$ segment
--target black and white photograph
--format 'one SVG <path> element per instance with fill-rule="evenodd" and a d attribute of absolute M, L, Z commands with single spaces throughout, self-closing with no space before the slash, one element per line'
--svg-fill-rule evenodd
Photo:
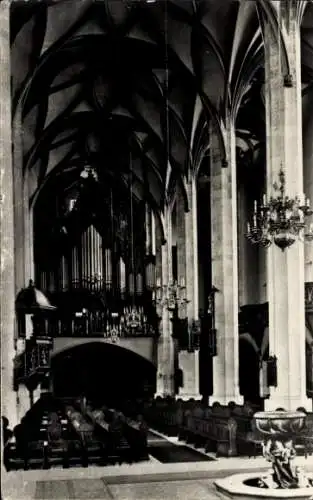
<path fill-rule="evenodd" d="M 1 500 L 313 500 L 313 0 L 0 0 L 0 322 L 1 344 Z"/>

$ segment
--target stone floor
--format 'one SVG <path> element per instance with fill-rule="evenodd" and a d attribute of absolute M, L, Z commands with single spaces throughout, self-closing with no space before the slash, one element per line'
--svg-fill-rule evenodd
<path fill-rule="evenodd" d="M 107 500 L 216 500 L 221 498 L 214 488 L 214 480 L 223 477 L 236 473 L 251 471 L 266 471 L 269 467 L 263 457 L 249 458 L 243 457 L 221 458 L 211 461 L 163 464 L 151 456 L 148 461 L 138 464 L 102 467 L 74 468 L 69 469 L 55 468 L 44 470 L 14 471 L 2 474 L 1 482 L 2 486 L 1 500 L 86 500 L 90 499 Z M 297 457 L 297 463 L 302 466 L 309 472 L 313 472 L 313 455 L 307 458 Z M 165 438 L 179 446 L 176 438 Z M 160 438 L 164 440 L 164 436 L 160 434 Z M 154 440 L 159 439 L 155 435 Z"/>
<path fill-rule="evenodd" d="M 38 500 L 59 499 L 102 499 L 109 500 L 113 499 L 126 500 L 150 500 L 199 499 L 214 499 L 219 498 L 215 492 L 212 480 L 187 480 L 163 482 L 159 481 L 145 483 L 115 484 L 109 484 L 103 479 L 86 479 L 55 481 L 46 481 L 37 483 L 34 499 Z"/>
<path fill-rule="evenodd" d="M 215 500 L 221 498 L 215 490 L 213 482 L 219 477 L 224 477 L 233 473 L 255 470 L 266 470 L 268 466 L 261 457 L 256 459 L 238 458 L 221 458 L 213 462 L 199 462 L 175 464 L 159 464 L 154 461 L 137 464 L 103 468 L 99 467 L 60 469 L 40 470 L 11 472 L 2 477 L 2 500 L 86 500 L 90 499 L 105 500 L 198 500 Z M 306 459 L 299 457 L 297 462 L 304 466 L 307 471 L 313 472 L 313 456 Z"/>

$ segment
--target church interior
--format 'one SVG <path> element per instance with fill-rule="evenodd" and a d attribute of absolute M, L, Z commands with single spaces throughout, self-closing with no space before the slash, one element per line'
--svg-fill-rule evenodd
<path fill-rule="evenodd" d="M 308 416 L 305 433 L 299 437 L 298 450 L 306 457 L 313 454 L 313 177 L 313 3 L 307 0 L 57 0 L 38 1 L 4 0 L 0 3 L 0 63 L 1 275 L 2 456 L 6 471 L 141 462 L 152 458 L 167 463 L 260 455 L 260 442 L 251 421 L 256 410 L 304 410 Z M 176 446 L 169 441 L 155 442 L 155 435 L 173 437 L 188 444 Z"/>

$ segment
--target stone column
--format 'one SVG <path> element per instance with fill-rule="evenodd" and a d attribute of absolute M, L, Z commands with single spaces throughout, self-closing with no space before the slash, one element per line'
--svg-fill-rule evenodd
<path fill-rule="evenodd" d="M 290 64 L 290 71 L 293 82 L 292 86 L 284 84 L 285 69 L 282 63 L 282 54 L 281 43 L 277 43 L 277 33 L 274 33 L 269 22 L 264 22 L 265 58 L 266 127 L 267 167 L 267 195 L 273 194 L 273 183 L 278 181 L 279 169 L 283 168 L 286 178 L 286 194 L 292 198 L 303 193 L 302 111 L 301 106 L 301 75 L 300 30 L 296 16 L 296 7 L 294 2 L 280 3 L 276 7 L 280 9 L 279 17 L 284 30 Z M 269 248 L 267 258 L 267 286 L 269 306 L 269 344 L 270 354 L 277 356 L 277 387 L 271 387 L 269 399 L 265 401 L 265 409 L 270 410 L 282 407 L 288 410 L 294 410 L 300 406 L 310 409 L 311 403 L 306 396 L 305 351 L 305 316 L 304 293 L 304 242 L 296 241 L 291 247 L 283 252 L 274 244 Z"/>
<path fill-rule="evenodd" d="M 174 376 L 175 370 L 175 348 L 173 336 L 172 314 L 164 303 L 158 305 L 157 311 L 158 315 L 161 319 L 160 324 L 160 335 L 158 340 L 157 387 L 157 391 L 156 396 L 174 396 L 175 392 Z M 165 207 L 164 223 L 166 242 L 162 242 L 160 255 L 157 254 L 157 286 L 159 279 L 162 286 L 167 286 L 172 279 L 172 249 L 171 226 L 171 213 L 169 207 Z M 161 277 L 158 273 L 160 270 L 159 259 L 161 256 Z M 160 243 L 159 237 L 157 242 Z"/>
<path fill-rule="evenodd" d="M 310 199 L 313 204 L 313 167 L 312 169 L 313 161 L 313 115 L 312 111 L 313 107 L 313 89 L 312 89 L 303 96 L 303 139 L 304 183 L 306 191 L 306 194 Z M 313 282 L 313 246 L 312 242 L 307 242 L 305 245 L 305 282 Z M 310 222 L 313 223 L 313 217 L 312 215 Z"/>
<path fill-rule="evenodd" d="M 0 144 L 1 204 L 1 222 L 0 226 L 1 236 L 1 413 L 9 419 L 11 429 L 17 422 L 17 413 L 16 394 L 13 389 L 13 359 L 15 355 L 14 341 L 15 323 L 15 256 L 14 233 L 14 199 L 13 186 L 11 122 L 10 67 L 10 48 L 9 25 L 10 18 L 9 14 L 10 1 L 4 0 L 0 3 Z"/>
<path fill-rule="evenodd" d="M 34 207 L 34 203 L 31 207 L 29 204 L 30 192 L 34 192 L 34 187 L 33 185 L 35 180 L 33 176 L 30 180 L 28 173 L 26 173 L 24 181 L 23 189 L 24 209 L 24 264 L 25 286 L 27 286 L 30 279 L 35 280 L 35 273 L 34 250 L 34 228 L 33 223 Z M 39 282 L 36 287 L 40 287 Z"/>
<path fill-rule="evenodd" d="M 18 105 L 13 119 L 12 128 L 12 132 L 13 154 L 12 158 L 14 186 L 14 227 L 15 249 L 16 264 L 15 265 L 15 292 L 16 294 L 27 285 L 25 274 L 25 251 L 24 240 L 25 236 L 24 219 L 24 192 L 23 156 L 22 135 L 22 109 L 21 105 Z"/>
<path fill-rule="evenodd" d="M 212 229 L 212 285 L 219 289 L 215 296 L 215 320 L 217 332 L 217 355 L 213 360 L 213 394 L 210 399 L 212 403 L 216 401 L 222 404 L 226 404 L 231 401 L 241 404 L 242 400 L 239 391 L 239 345 L 238 314 L 238 261 L 237 238 L 237 199 L 236 176 L 236 150 L 234 126 L 229 119 L 225 131 L 225 140 L 228 164 L 227 168 L 223 168 L 216 132 L 212 127 L 211 134 L 211 199 Z"/>
<path fill-rule="evenodd" d="M 183 229 L 185 236 L 185 255 L 186 277 L 186 297 L 188 301 L 187 306 L 187 318 L 189 335 L 191 335 L 192 323 L 199 319 L 199 306 L 198 263 L 198 242 L 197 219 L 197 199 L 196 182 L 193 176 L 187 184 L 188 210 L 184 215 L 184 220 L 179 221 L 183 225 Z M 193 352 L 184 351 L 179 353 L 179 365 L 183 373 L 183 386 L 179 392 L 179 397 L 186 400 L 191 398 L 198 399 L 202 399 L 199 390 L 199 349 L 196 348 Z"/>
<path fill-rule="evenodd" d="M 176 199 L 176 233 L 177 255 L 177 278 L 178 284 L 186 286 L 186 253 L 187 237 L 185 227 L 185 204 L 182 193 L 180 189 L 178 189 Z M 178 308 L 178 317 L 181 319 L 185 319 L 187 315 L 186 305 Z"/>

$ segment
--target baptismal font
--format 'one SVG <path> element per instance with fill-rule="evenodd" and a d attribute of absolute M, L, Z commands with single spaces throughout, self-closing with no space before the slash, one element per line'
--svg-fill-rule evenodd
<path fill-rule="evenodd" d="M 313 500 L 313 475 L 306 473 L 304 469 L 296 464 L 295 438 L 300 434 L 305 440 L 306 432 L 306 413 L 299 411 L 294 412 L 281 410 L 272 411 L 256 412 L 254 418 L 256 430 L 263 436 L 263 455 L 266 460 L 271 463 L 271 469 L 266 473 L 254 472 L 237 474 L 215 481 L 216 489 L 228 498 L 237 499 L 289 499 Z"/>
<path fill-rule="evenodd" d="M 274 412 L 257 412 L 254 417 L 258 431 L 264 436 L 263 451 L 263 455 L 266 460 L 272 464 L 270 471 L 259 479 L 258 485 L 263 488 L 280 488 L 284 489 L 291 488 L 300 488 L 313 487 L 313 480 L 308 477 L 300 466 L 293 466 L 293 462 L 296 456 L 296 451 L 294 445 L 294 437 L 304 430 L 306 414 L 301 412 L 294 412 L 276 411 Z"/>

